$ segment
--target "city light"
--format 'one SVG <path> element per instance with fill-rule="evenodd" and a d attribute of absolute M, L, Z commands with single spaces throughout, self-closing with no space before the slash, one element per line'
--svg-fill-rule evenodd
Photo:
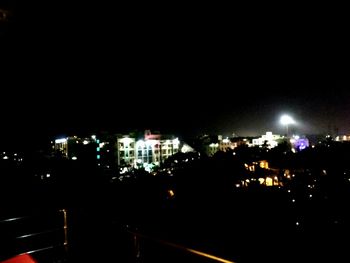
<path fill-rule="evenodd" d="M 55 142 L 57 144 L 62 143 L 66 143 L 67 141 L 67 139 L 66 138 L 62 138 L 60 139 L 56 139 Z"/>
<path fill-rule="evenodd" d="M 291 116 L 287 115 L 282 115 L 280 119 L 280 123 L 284 126 L 286 127 L 286 136 L 288 136 L 289 132 L 289 125 L 294 124 L 296 123 L 294 119 Z"/>
<path fill-rule="evenodd" d="M 124 138 L 119 139 L 119 141 L 125 144 L 126 145 L 127 145 L 131 144 L 134 140 L 131 138 L 126 137 Z"/>
<path fill-rule="evenodd" d="M 291 117 L 288 115 L 283 115 L 280 120 L 281 124 L 284 125 L 294 124 L 295 122 L 292 117 Z"/>

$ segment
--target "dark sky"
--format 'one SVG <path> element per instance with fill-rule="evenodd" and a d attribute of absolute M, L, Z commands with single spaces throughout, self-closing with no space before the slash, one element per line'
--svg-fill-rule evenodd
<path fill-rule="evenodd" d="M 323 133 L 337 129 L 341 133 L 350 133 L 350 101 L 349 82 L 338 76 L 323 73 L 322 66 L 328 62 L 327 54 L 319 55 L 323 47 L 314 44 L 313 38 L 318 30 L 297 30 L 287 23 L 284 27 L 272 21 L 263 24 L 232 16 L 197 12 L 184 14 L 171 11 L 161 13 L 116 9 L 102 5 L 67 6 L 63 8 L 37 1 L 37 5 L 18 3 L 14 6 L 14 21 L 2 36 L 4 40 L 5 66 L 1 73 L 2 85 L 2 134 L 29 134 L 66 133 L 89 130 L 104 130 L 153 129 L 187 135 L 202 133 L 220 133 L 226 135 L 256 135 L 270 131 L 277 133 L 285 132 L 277 121 L 282 113 L 290 113 L 298 123 L 293 129 L 299 133 Z"/>

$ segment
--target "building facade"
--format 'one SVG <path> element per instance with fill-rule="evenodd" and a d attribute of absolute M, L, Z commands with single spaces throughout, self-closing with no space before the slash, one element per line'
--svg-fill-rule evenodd
<path fill-rule="evenodd" d="M 283 137 L 279 135 L 275 135 L 271 132 L 266 132 L 266 134 L 258 138 L 252 140 L 252 146 L 257 146 L 261 147 L 264 146 L 270 149 L 275 147 L 277 146 L 279 142 Z"/>
<path fill-rule="evenodd" d="M 128 135 L 118 137 L 117 142 L 117 147 L 118 165 L 121 166 L 127 165 L 128 166 L 133 166 L 137 167 L 142 166 L 146 166 L 150 164 L 159 165 L 170 156 L 180 151 L 180 143 L 179 139 L 172 136 L 165 136 L 158 134 L 152 134 L 147 130 L 143 138 L 138 138 L 132 137 Z"/>

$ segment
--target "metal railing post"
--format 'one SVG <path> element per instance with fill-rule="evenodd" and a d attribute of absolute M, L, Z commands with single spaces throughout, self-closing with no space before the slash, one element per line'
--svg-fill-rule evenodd
<path fill-rule="evenodd" d="M 65 209 L 61 209 L 63 210 L 59 210 L 63 213 L 64 225 L 63 227 L 64 231 L 64 242 L 65 250 L 67 250 L 68 246 L 68 231 L 67 216 L 67 210 Z"/>

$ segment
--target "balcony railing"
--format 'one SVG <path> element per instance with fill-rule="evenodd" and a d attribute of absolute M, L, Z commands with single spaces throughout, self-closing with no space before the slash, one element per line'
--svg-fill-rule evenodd
<path fill-rule="evenodd" d="M 38 263 L 53 263 L 74 262 L 83 260 L 90 260 L 94 256 L 100 260 L 104 260 L 131 263 L 148 263 L 161 262 L 174 263 L 182 262 L 205 263 L 235 263 L 234 261 L 196 249 L 147 234 L 142 233 L 135 228 L 130 227 L 115 221 L 111 220 L 102 227 L 98 221 L 101 220 L 108 222 L 98 216 L 89 218 L 84 217 L 82 223 L 80 215 L 76 218 L 67 222 L 67 210 L 63 209 L 58 211 L 40 212 L 34 215 L 11 217 L 0 219 L 0 262 L 7 259 L 20 255 L 27 254 L 31 255 Z M 79 224 L 79 228 L 87 234 L 83 234 L 88 240 L 81 237 L 82 232 L 68 233 L 69 229 L 74 228 L 76 232 Z M 68 236 L 71 244 L 68 250 Z M 73 213 L 68 217 L 75 217 Z M 72 223 L 71 227 L 68 225 Z"/>
<path fill-rule="evenodd" d="M 182 245 L 171 242 L 158 238 L 153 237 L 149 235 L 146 235 L 134 230 L 126 230 L 128 234 L 132 236 L 134 251 L 135 263 L 167 262 L 168 263 L 182 262 L 205 263 L 235 263 L 234 261 L 195 249 Z"/>
<path fill-rule="evenodd" d="M 0 219 L 0 261 L 19 255 L 25 254 L 29 254 L 40 262 L 46 262 L 50 263 L 59 262 L 66 262 L 67 257 L 68 239 L 67 233 L 68 229 L 67 222 L 67 211 L 64 209 L 61 210 L 41 212 L 33 215 L 20 216 L 4 218 Z"/>

